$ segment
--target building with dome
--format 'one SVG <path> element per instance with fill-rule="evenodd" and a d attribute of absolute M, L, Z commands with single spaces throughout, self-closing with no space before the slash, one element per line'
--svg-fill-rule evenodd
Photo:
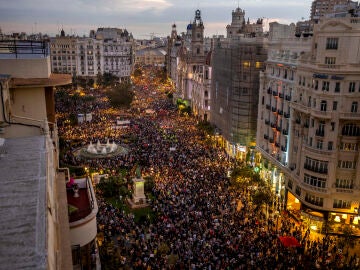
<path fill-rule="evenodd" d="M 204 25 L 202 19 L 200 10 L 196 10 L 193 21 L 187 26 L 187 33 L 179 39 L 172 35 L 169 51 L 170 53 L 170 59 L 168 65 L 168 69 L 171 73 L 171 77 L 176 84 L 177 93 L 176 94 L 176 98 L 186 100 L 189 104 L 194 115 L 200 120 L 210 120 L 210 98 L 211 76 L 211 51 L 206 44 L 204 34 Z"/>

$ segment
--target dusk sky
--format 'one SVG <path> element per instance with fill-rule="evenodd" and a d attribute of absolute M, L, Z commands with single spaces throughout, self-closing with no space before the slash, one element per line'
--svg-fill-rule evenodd
<path fill-rule="evenodd" d="M 193 20 L 196 9 L 200 9 L 205 28 L 205 35 L 226 34 L 226 25 L 231 23 L 231 12 L 238 7 L 246 11 L 246 16 L 252 23 L 258 18 L 264 18 L 264 23 L 267 24 L 272 21 L 276 21 L 287 24 L 309 18 L 312 0 L 299 1 L 295 0 L 196 0 L 96 0 L 0 0 L 0 27 L 4 33 L 21 32 L 31 33 L 40 32 L 54 36 L 63 28 L 67 34 L 88 35 L 90 30 L 100 27 L 111 27 L 126 28 L 136 38 L 150 38 L 151 34 L 164 37 L 170 35 L 172 23 L 176 23 L 178 33 L 186 31 L 186 25 Z"/>

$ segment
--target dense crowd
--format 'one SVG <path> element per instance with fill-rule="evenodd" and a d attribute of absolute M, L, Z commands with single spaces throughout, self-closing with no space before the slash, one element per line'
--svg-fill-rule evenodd
<path fill-rule="evenodd" d="M 359 269 L 359 256 L 349 256 L 344 260 L 345 254 L 341 254 L 333 238 L 311 239 L 309 230 L 304 230 L 289 218 L 283 217 L 278 225 L 271 216 L 267 217 L 260 211 L 256 211 L 250 200 L 249 191 L 233 189 L 226 174 L 233 161 L 227 157 L 223 150 L 205 142 L 205 135 L 195 128 L 196 124 L 195 119 L 179 115 L 171 101 L 161 93 L 147 106 L 156 112 L 162 111 L 162 114 L 146 115 L 142 110 L 132 109 L 131 126 L 126 129 L 117 130 L 111 128 L 118 114 L 108 108 L 105 101 L 94 106 L 92 122 L 72 127 L 60 124 L 60 133 L 68 135 L 67 146 L 70 150 L 62 155 L 62 162 L 73 165 L 81 165 L 116 173 L 121 168 L 131 169 L 137 164 L 141 165 L 143 175 L 151 176 L 154 180 L 153 199 L 149 203 L 156 216 L 155 220 L 136 223 L 133 215 L 118 209 L 105 200 L 98 193 L 98 230 L 104 234 L 104 241 L 113 243 L 113 251 L 110 255 L 118 257 L 120 269 L 304 269 Z M 102 159 L 83 159 L 74 155 L 73 150 L 87 142 L 108 139 L 129 148 L 128 155 Z M 297 248 L 286 247 L 278 240 L 280 235 L 294 236 L 302 246 Z M 138 99 L 145 98 L 148 93 L 138 92 Z M 76 144 L 72 138 L 82 138 Z M 110 259 L 105 256 L 103 260 Z"/>

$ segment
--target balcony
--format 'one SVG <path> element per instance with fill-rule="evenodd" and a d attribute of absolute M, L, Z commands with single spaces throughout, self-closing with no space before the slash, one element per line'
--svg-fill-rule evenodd
<path fill-rule="evenodd" d="M 267 140 L 269 139 L 269 136 L 266 134 L 264 134 L 264 139 Z"/>
<path fill-rule="evenodd" d="M 332 117 L 332 112 L 328 111 L 312 110 L 311 109 L 311 114 L 313 117 L 325 119 L 331 119 Z"/>
<path fill-rule="evenodd" d="M 270 120 L 265 120 L 265 125 L 269 125 L 270 124 Z"/>
<path fill-rule="evenodd" d="M 278 92 L 277 91 L 273 91 L 272 94 L 274 97 L 278 96 Z"/>
<path fill-rule="evenodd" d="M 359 120 L 360 118 L 360 113 L 350 113 L 352 112 L 348 113 L 341 112 L 339 113 L 339 117 L 340 119 L 344 119 Z"/>
<path fill-rule="evenodd" d="M 287 101 L 291 101 L 291 96 L 289 95 L 285 95 L 285 100 Z"/>
<path fill-rule="evenodd" d="M 336 153 L 336 151 L 334 150 L 328 150 L 315 148 L 307 145 L 305 145 L 304 148 L 305 151 L 310 152 L 313 154 L 316 154 L 322 156 L 327 155 L 325 156 L 330 156 L 334 153 Z"/>
<path fill-rule="evenodd" d="M 277 111 L 279 115 L 283 115 L 283 111 L 279 109 Z"/>
<path fill-rule="evenodd" d="M 308 114 L 310 113 L 310 108 L 306 106 L 303 104 L 296 102 L 292 102 L 291 105 L 291 107 L 298 111 Z"/>
<path fill-rule="evenodd" d="M 280 148 L 280 143 L 276 142 L 275 145 L 277 148 Z"/>
<path fill-rule="evenodd" d="M 281 146 L 281 151 L 286 152 L 287 152 L 287 147 L 285 146 Z"/>
<path fill-rule="evenodd" d="M 272 94 L 272 89 L 270 88 L 268 88 L 267 91 L 268 94 Z"/>
<path fill-rule="evenodd" d="M 328 169 L 326 168 L 318 168 L 318 167 L 307 164 L 304 164 L 304 169 L 317 173 L 322 174 L 326 174 L 328 173 Z"/>
<path fill-rule="evenodd" d="M 282 98 L 283 99 L 285 95 L 283 93 L 279 93 L 279 98 Z"/>
<path fill-rule="evenodd" d="M 287 129 L 283 129 L 282 132 L 283 135 L 288 135 L 288 130 Z"/>
<path fill-rule="evenodd" d="M 270 110 L 271 109 L 271 105 L 268 105 L 267 103 L 266 108 L 266 109 Z"/>
<path fill-rule="evenodd" d="M 79 179 L 75 179 L 73 183 L 77 185 L 77 189 L 74 189 L 71 184 L 67 183 L 67 199 L 69 211 L 70 235 L 71 245 L 78 245 L 83 246 L 91 241 L 95 239 L 97 233 L 96 216 L 98 209 L 94 191 L 91 183 L 89 178 L 83 178 Z"/>
<path fill-rule="evenodd" d="M 276 129 L 277 127 L 276 123 L 271 123 L 270 127 L 271 125 L 271 129 L 272 128 Z"/>
<path fill-rule="evenodd" d="M 274 138 L 269 138 L 269 142 L 272 143 L 274 143 Z"/>
<path fill-rule="evenodd" d="M 290 119 L 290 113 L 288 113 L 284 112 L 284 117 L 288 119 L 289 117 Z"/>
<path fill-rule="evenodd" d="M 280 126 L 276 126 L 276 129 L 279 133 L 281 131 L 281 127 Z"/>
<path fill-rule="evenodd" d="M 336 188 L 336 192 L 341 193 L 352 193 L 354 192 L 354 188 L 353 185 L 347 186 L 343 185 L 333 184 L 332 187 L 335 188 Z"/>
<path fill-rule="evenodd" d="M 277 111 L 276 107 L 272 107 L 271 110 L 272 112 L 276 112 Z"/>

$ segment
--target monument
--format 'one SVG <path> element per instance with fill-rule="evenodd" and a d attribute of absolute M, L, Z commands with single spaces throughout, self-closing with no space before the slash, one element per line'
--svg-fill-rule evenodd
<path fill-rule="evenodd" d="M 133 183 L 133 195 L 131 200 L 129 200 L 130 206 L 133 208 L 137 208 L 146 207 L 147 205 L 146 201 L 146 197 L 144 193 L 144 184 L 145 180 L 142 178 L 141 174 L 141 170 L 139 166 L 136 169 L 135 177 L 132 179 Z"/>

